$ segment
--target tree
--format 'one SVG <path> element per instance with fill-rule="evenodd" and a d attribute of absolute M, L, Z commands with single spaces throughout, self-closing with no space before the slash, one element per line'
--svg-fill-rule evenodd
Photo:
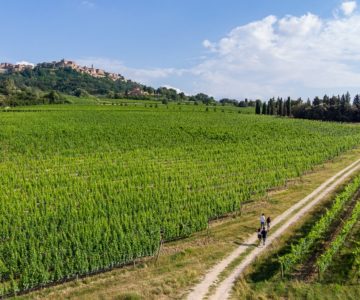
<path fill-rule="evenodd" d="M 52 91 L 44 96 L 44 100 L 45 99 L 47 100 L 49 104 L 57 104 L 64 103 L 66 99 L 57 92 L 53 90 Z"/>
<path fill-rule="evenodd" d="M 262 106 L 262 114 L 265 115 L 267 114 L 267 105 L 265 101 Z"/>
<path fill-rule="evenodd" d="M 5 96 L 0 94 L 0 106 L 5 106 L 6 104 L 6 97 Z"/>
<path fill-rule="evenodd" d="M 270 114 L 271 100 L 272 99 L 270 99 L 267 104 L 267 108 L 266 113 L 267 115 L 271 115 Z"/>
<path fill-rule="evenodd" d="M 360 120 L 360 97 L 357 93 L 357 95 L 355 95 L 353 102 L 353 120 L 357 122 L 359 122 Z"/>
<path fill-rule="evenodd" d="M 357 96 L 356 94 L 354 98 L 353 105 L 357 108 L 355 109 L 360 110 L 360 97 L 358 93 Z"/>
<path fill-rule="evenodd" d="M 256 114 L 260 114 L 261 112 L 261 101 L 260 100 L 256 100 L 255 112 Z"/>
<path fill-rule="evenodd" d="M 276 111 L 275 103 L 275 99 L 273 98 L 272 97 L 269 101 L 268 105 L 269 107 L 269 115 L 274 115 Z"/>
<path fill-rule="evenodd" d="M 350 104 L 351 100 L 351 96 L 349 92 L 347 90 L 347 93 L 345 95 L 345 102 L 348 104 Z"/>
<path fill-rule="evenodd" d="M 219 101 L 222 105 L 230 104 L 231 105 L 238 106 L 239 104 L 239 102 L 235 99 L 224 98 Z"/>
<path fill-rule="evenodd" d="M 89 94 L 86 90 L 79 88 L 74 91 L 74 96 L 79 97 L 88 97 L 89 95 Z"/>
<path fill-rule="evenodd" d="M 313 101 L 313 105 L 315 106 L 319 106 L 321 103 L 321 101 L 319 97 L 317 96 L 316 96 Z"/>
<path fill-rule="evenodd" d="M 287 116 L 291 116 L 291 99 L 292 98 L 288 97 L 286 103 L 286 110 Z"/>
<path fill-rule="evenodd" d="M 340 101 L 340 108 L 338 116 L 339 116 L 338 119 L 340 121 L 350 121 L 351 117 L 351 104 L 350 106 L 351 97 L 348 91 L 346 94 L 341 96 Z"/>
<path fill-rule="evenodd" d="M 330 102 L 330 98 L 325 94 L 323 98 L 323 104 L 327 106 L 329 106 Z"/>
<path fill-rule="evenodd" d="M 179 95 L 180 99 L 182 100 L 186 100 L 187 97 L 186 96 L 184 92 L 180 92 Z"/>
<path fill-rule="evenodd" d="M 190 97 L 192 101 L 200 101 L 207 105 L 216 103 L 214 98 L 207 95 L 203 93 L 198 93 L 197 95 Z"/>
<path fill-rule="evenodd" d="M 6 78 L 3 85 L 3 93 L 6 95 L 10 95 L 16 92 L 17 89 L 15 83 L 13 79 L 9 78 Z"/>
<path fill-rule="evenodd" d="M 282 98 L 278 98 L 277 101 L 277 114 L 280 116 L 284 115 L 283 114 L 283 100 Z"/>

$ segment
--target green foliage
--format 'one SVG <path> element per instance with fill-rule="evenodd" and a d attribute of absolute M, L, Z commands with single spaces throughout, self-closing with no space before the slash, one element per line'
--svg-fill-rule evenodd
<path fill-rule="evenodd" d="M 260 100 L 257 100 L 256 102 L 255 113 L 258 115 L 262 114 L 261 113 L 261 107 L 262 105 Z"/>
<path fill-rule="evenodd" d="M 267 113 L 267 105 L 265 101 L 262 105 L 262 109 L 261 113 L 264 115 L 268 114 Z"/>
<path fill-rule="evenodd" d="M 44 100 L 47 100 L 44 102 L 51 104 L 58 104 L 69 103 L 65 97 L 59 93 L 55 91 L 51 91 L 51 92 L 43 96 Z"/>
<path fill-rule="evenodd" d="M 107 77 L 94 77 L 88 74 L 81 73 L 69 67 L 62 68 L 58 67 L 55 68 L 44 63 L 36 66 L 34 69 L 27 69 L 21 72 L 15 72 L 8 74 L 0 74 L 0 94 L 6 96 L 7 104 L 12 106 L 47 103 L 44 99 L 40 97 L 36 98 L 32 97 L 29 100 L 29 95 L 18 92 L 27 89 L 49 93 L 55 91 L 61 94 L 73 95 L 77 97 L 89 97 L 89 95 L 95 96 L 106 97 L 110 99 L 120 99 L 124 98 L 131 99 L 140 100 L 179 101 L 183 102 L 190 101 L 195 101 L 209 105 L 215 103 L 215 99 L 203 93 L 200 93 L 194 96 L 188 96 L 171 88 L 162 87 L 155 90 L 154 88 L 145 86 L 130 80 L 119 80 L 114 81 Z"/>
<path fill-rule="evenodd" d="M 89 97 L 89 93 L 85 90 L 81 88 L 77 88 L 74 92 L 74 96 L 79 97 Z"/>
<path fill-rule="evenodd" d="M 215 103 L 215 99 L 214 98 L 207 95 L 203 93 L 199 93 L 194 96 L 191 96 L 188 98 L 190 102 L 191 101 L 200 102 L 207 105 L 213 104 Z"/>
<path fill-rule="evenodd" d="M 315 97 L 312 103 L 308 100 L 307 104 L 302 101 L 293 102 L 290 108 L 292 111 L 292 115 L 297 118 L 311 119 L 329 121 L 354 122 L 360 122 L 360 116 L 359 95 L 355 95 L 352 105 L 350 95 L 347 91 L 347 93 L 340 96 L 332 96 L 331 98 L 326 95 L 325 94 L 323 98 Z"/>
<path fill-rule="evenodd" d="M 9 270 L 6 266 L 2 260 L 0 260 L 0 281 L 2 281 L 8 279 L 9 275 Z"/>
<path fill-rule="evenodd" d="M 0 200 L 0 272 L 11 290 L 26 289 L 127 263 L 138 257 L 153 255 L 158 249 L 161 230 L 166 240 L 176 239 L 206 228 L 209 220 L 239 209 L 241 202 L 262 195 L 270 188 L 284 185 L 287 179 L 295 177 L 323 162 L 360 143 L 360 132 L 357 127 L 301 120 L 270 118 L 234 113 L 204 112 L 204 106 L 193 112 L 195 106 L 181 105 L 167 109 L 158 103 L 158 108 L 121 106 L 40 106 L 32 110 L 0 114 L 1 125 L 0 144 Z"/>
<path fill-rule="evenodd" d="M 346 187 L 344 191 L 337 196 L 332 206 L 321 218 L 312 228 L 308 234 L 304 238 L 300 239 L 296 245 L 292 245 L 290 252 L 280 257 L 279 261 L 282 266 L 284 273 L 289 273 L 293 269 L 295 265 L 300 263 L 304 261 L 308 256 L 312 247 L 316 241 L 323 237 L 326 232 L 336 217 L 338 217 L 346 203 L 351 200 L 356 191 L 360 188 L 360 176 L 355 178 L 353 182 Z"/>
<path fill-rule="evenodd" d="M 354 257 L 354 261 L 355 275 L 357 276 L 358 282 L 360 279 L 360 242 L 357 242 L 357 246 L 355 250 L 353 252 Z"/>
<path fill-rule="evenodd" d="M 29 87 L 49 92 L 53 90 L 61 93 L 70 94 L 68 95 L 74 94 L 79 88 L 89 94 L 96 95 L 106 95 L 111 91 L 114 93 L 124 93 L 138 87 L 143 88 L 143 86 L 134 82 L 118 80 L 114 81 L 108 78 L 96 78 L 87 74 L 80 73 L 70 68 L 53 68 L 40 66 L 36 66 L 34 69 L 21 72 L 17 72 L 10 74 L 0 74 L 0 93 L 3 89 L 5 95 L 15 89 L 24 89 L 25 87 Z"/>
<path fill-rule="evenodd" d="M 320 275 L 324 273 L 324 272 L 328 267 L 331 263 L 335 255 L 345 242 L 347 236 L 355 224 L 358 220 L 360 216 L 360 202 L 358 202 L 353 210 L 350 218 L 346 222 L 343 227 L 341 231 L 331 243 L 324 253 L 317 259 L 316 264 L 318 268 Z"/>

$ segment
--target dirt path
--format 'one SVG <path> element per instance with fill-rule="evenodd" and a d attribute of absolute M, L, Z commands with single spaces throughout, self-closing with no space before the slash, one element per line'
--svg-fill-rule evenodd
<path fill-rule="evenodd" d="M 200 300 L 207 296 L 210 287 L 217 284 L 219 275 L 228 267 L 231 262 L 250 249 L 252 249 L 244 258 L 238 266 L 232 271 L 230 275 L 217 286 L 214 293 L 207 298 L 212 299 L 228 299 L 230 295 L 233 285 L 236 280 L 250 263 L 271 244 L 273 240 L 282 235 L 291 224 L 295 223 L 315 205 L 331 193 L 346 179 L 356 171 L 360 169 L 360 159 L 359 159 L 333 176 L 322 184 L 311 193 L 291 207 L 272 221 L 272 227 L 277 225 L 283 223 L 279 228 L 271 232 L 267 240 L 267 245 L 259 247 L 250 246 L 257 242 L 257 234 L 255 233 L 245 241 L 228 256 L 216 265 L 207 273 L 202 281 L 194 287 L 188 296 L 188 300 Z"/>

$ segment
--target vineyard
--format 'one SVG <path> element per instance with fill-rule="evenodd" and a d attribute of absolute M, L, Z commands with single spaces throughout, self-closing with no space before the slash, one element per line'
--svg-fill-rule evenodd
<path fill-rule="evenodd" d="M 284 255 L 279 258 L 283 273 L 289 273 L 297 264 L 302 263 L 307 259 L 315 243 L 326 236 L 328 230 L 335 218 L 338 218 L 344 207 L 353 197 L 360 187 L 360 177 L 357 177 L 353 182 L 346 187 L 344 191 L 337 196 L 331 208 L 325 212 L 325 213 L 315 224 L 307 235 L 298 241 L 298 243 L 292 246 L 290 252 Z M 338 247 L 330 247 L 335 251 L 322 255 L 318 262 L 319 270 L 322 273 L 331 261 L 332 256 Z M 359 214 L 358 204 L 354 211 L 354 216 L 351 222 L 350 221 L 351 226 L 346 227 L 346 233 L 350 230 Z M 341 234 L 341 241 L 344 241 L 346 234 Z"/>
<path fill-rule="evenodd" d="M 0 182 L 2 187 L 0 191 L 0 275 L 2 295 L 31 288 L 128 263 L 139 257 L 154 255 L 158 248 L 162 233 L 164 240 L 170 240 L 187 236 L 206 227 L 209 220 L 239 209 L 242 202 L 263 195 L 268 189 L 284 185 L 288 179 L 296 177 L 343 152 L 360 144 L 360 130 L 357 126 L 242 114 L 229 110 L 199 108 L 135 107 L 118 106 L 90 107 L 60 106 L 55 111 L 45 109 L 0 113 Z"/>
<path fill-rule="evenodd" d="M 353 211 L 351 216 L 346 222 L 343 227 L 341 231 L 331 243 L 324 253 L 319 257 L 316 263 L 316 266 L 317 264 L 320 275 L 326 270 L 331 263 L 333 259 L 333 258 L 337 252 L 343 244 L 344 243 L 347 236 L 359 218 L 360 216 L 360 202 L 358 202 Z"/>
<path fill-rule="evenodd" d="M 297 228 L 290 229 L 290 235 L 279 238 L 277 245 L 262 257 L 259 261 L 254 263 L 253 267 L 245 277 L 244 281 L 238 281 L 235 287 L 236 295 L 239 299 L 262 297 L 272 299 L 282 298 L 287 299 L 358 299 L 360 284 L 360 249 L 359 245 L 360 231 L 360 204 L 359 200 L 360 176 L 359 174 L 331 199 L 325 201 L 321 206 L 314 209 L 305 219 L 300 221 L 301 225 Z"/>

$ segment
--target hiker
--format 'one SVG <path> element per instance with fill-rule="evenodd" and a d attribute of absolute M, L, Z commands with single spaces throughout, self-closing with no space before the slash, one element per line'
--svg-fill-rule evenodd
<path fill-rule="evenodd" d="M 267 235 L 267 231 L 266 230 L 264 226 L 261 232 L 261 234 L 263 241 L 263 245 L 265 245 Z"/>
<path fill-rule="evenodd" d="M 260 218 L 260 226 L 261 224 L 260 228 L 265 228 L 265 223 L 266 219 L 264 214 L 263 212 Z"/>
<path fill-rule="evenodd" d="M 271 221 L 270 215 L 269 217 L 267 217 L 266 221 L 267 227 L 267 231 L 271 230 L 270 229 Z"/>
<path fill-rule="evenodd" d="M 261 244 L 262 236 L 261 232 L 261 228 L 258 228 L 257 232 L 258 242 L 258 246 L 262 245 Z"/>

